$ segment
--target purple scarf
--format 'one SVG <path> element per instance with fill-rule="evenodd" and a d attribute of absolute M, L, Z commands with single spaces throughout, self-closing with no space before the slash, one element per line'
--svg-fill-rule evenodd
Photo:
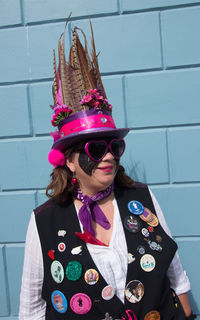
<path fill-rule="evenodd" d="M 95 233 L 92 227 L 92 220 L 93 220 L 107 230 L 110 228 L 110 224 L 108 220 L 96 202 L 97 201 L 101 200 L 107 197 L 113 192 L 114 188 L 114 183 L 112 183 L 108 188 L 103 191 L 98 192 L 98 193 L 91 197 L 84 195 L 83 194 L 80 189 L 74 192 L 74 197 L 75 197 L 83 203 L 83 206 L 80 208 L 79 213 L 79 218 L 85 230 L 89 231 L 94 237 Z"/>

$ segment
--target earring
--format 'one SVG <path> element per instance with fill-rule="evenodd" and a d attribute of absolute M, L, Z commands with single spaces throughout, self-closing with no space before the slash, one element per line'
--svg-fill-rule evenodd
<path fill-rule="evenodd" d="M 72 183 L 73 184 L 75 185 L 77 181 L 77 178 L 76 178 L 74 173 L 73 172 Z"/>

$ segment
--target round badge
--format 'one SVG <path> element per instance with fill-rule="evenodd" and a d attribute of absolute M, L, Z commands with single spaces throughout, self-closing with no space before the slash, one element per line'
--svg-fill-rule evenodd
<path fill-rule="evenodd" d="M 153 241 L 150 241 L 148 242 L 150 247 L 152 250 L 156 250 L 158 245 L 157 243 Z"/>
<path fill-rule="evenodd" d="M 160 235 L 156 235 L 156 240 L 157 242 L 161 242 L 162 241 L 162 237 Z"/>
<path fill-rule="evenodd" d="M 105 287 L 104 287 L 101 294 L 103 299 L 106 300 L 111 300 L 113 297 L 115 293 L 115 289 L 110 285 L 109 285 Z"/>
<path fill-rule="evenodd" d="M 144 228 L 142 228 L 141 232 L 144 237 L 149 237 L 149 233 L 148 229 Z"/>
<path fill-rule="evenodd" d="M 147 224 L 153 227 L 159 226 L 158 225 L 159 223 L 158 219 L 155 214 L 152 213 L 152 220 L 147 222 Z"/>
<path fill-rule="evenodd" d="M 61 252 L 65 251 L 66 247 L 65 243 L 63 242 L 62 242 L 58 244 L 58 250 Z"/>
<path fill-rule="evenodd" d="M 124 225 L 127 230 L 133 233 L 136 233 L 140 231 L 141 227 L 141 221 L 137 218 L 131 215 L 130 216 L 126 216 L 124 220 Z"/>
<path fill-rule="evenodd" d="M 140 245 L 140 246 L 137 247 L 137 251 L 142 255 L 145 254 L 145 248 L 144 247 Z"/>
<path fill-rule="evenodd" d="M 129 253 L 128 254 L 128 264 L 129 264 L 135 261 L 135 256 L 133 254 Z"/>
<path fill-rule="evenodd" d="M 51 273 L 53 278 L 55 282 L 60 283 L 63 281 L 64 277 L 64 270 L 62 265 L 59 261 L 55 260 L 54 260 L 51 265 Z"/>
<path fill-rule="evenodd" d="M 128 205 L 128 210 L 132 213 L 136 215 L 140 215 L 143 214 L 144 210 L 144 206 L 139 202 L 135 200 L 133 200 L 129 202 Z"/>
<path fill-rule="evenodd" d="M 66 273 L 66 278 L 67 276 L 68 280 L 76 281 L 77 280 L 81 277 L 82 273 L 82 264 L 81 266 L 80 262 L 76 261 L 71 261 L 69 262 L 68 262 L 65 273 Z"/>
<path fill-rule="evenodd" d="M 91 308 L 92 304 L 91 300 L 89 296 L 83 293 L 78 293 L 74 295 L 73 295 L 70 301 L 70 306 L 74 313 L 79 314 L 85 314 L 89 312 Z"/>
<path fill-rule="evenodd" d="M 56 290 L 52 292 L 51 297 L 51 301 L 53 306 L 57 312 L 61 313 L 65 313 L 67 309 L 68 305 L 66 298 L 62 292 L 58 290 Z"/>
<path fill-rule="evenodd" d="M 153 217 L 152 218 L 152 213 L 148 208 L 144 208 L 144 210 L 143 214 L 140 215 L 140 217 L 143 221 L 147 222 L 152 221 Z"/>
<path fill-rule="evenodd" d="M 149 312 L 145 315 L 144 320 L 160 320 L 160 313 L 158 311 L 154 311 L 154 310 Z"/>
<path fill-rule="evenodd" d="M 136 280 L 131 280 L 127 285 L 125 289 L 125 295 L 127 300 L 131 303 L 135 303 L 139 302 L 142 298 L 144 294 L 144 287 L 142 283 L 140 281 Z"/>
<path fill-rule="evenodd" d="M 96 284 L 97 283 L 99 279 L 99 275 L 97 271 L 94 269 L 90 269 L 85 272 L 85 276 L 84 277 L 87 284 L 92 285 Z"/>
<path fill-rule="evenodd" d="M 153 256 L 149 254 L 146 254 L 142 256 L 140 260 L 140 264 L 142 269 L 147 272 L 151 272 L 155 267 L 156 263 L 154 258 Z"/>

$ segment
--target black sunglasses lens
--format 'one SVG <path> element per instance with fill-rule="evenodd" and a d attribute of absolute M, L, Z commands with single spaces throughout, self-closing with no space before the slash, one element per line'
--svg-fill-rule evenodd
<path fill-rule="evenodd" d="M 94 142 L 91 142 L 88 147 L 88 152 L 89 154 L 87 155 L 91 156 L 91 158 L 95 160 L 96 161 L 97 161 L 101 160 L 105 153 L 107 148 L 106 144 L 102 141 L 98 141 Z"/>
<path fill-rule="evenodd" d="M 111 150 L 114 156 L 114 157 L 119 158 L 121 157 L 125 149 L 125 144 L 123 140 L 112 140 L 111 143 L 110 148 L 111 146 Z"/>

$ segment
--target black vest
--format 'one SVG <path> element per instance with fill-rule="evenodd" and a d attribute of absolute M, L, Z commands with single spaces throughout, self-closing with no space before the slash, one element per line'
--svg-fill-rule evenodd
<path fill-rule="evenodd" d="M 153 228 L 154 232 L 149 232 L 149 237 L 145 238 L 142 232 L 133 233 L 124 227 L 124 230 L 127 244 L 128 252 L 134 255 L 135 261 L 129 264 L 127 273 L 126 284 L 136 279 L 143 284 L 144 294 L 140 301 L 136 303 L 131 303 L 125 298 L 124 305 L 115 294 L 111 300 L 104 300 L 101 295 L 102 289 L 108 285 L 100 273 L 93 260 L 87 248 L 86 244 L 75 235 L 74 232 L 80 232 L 80 227 L 74 205 L 72 201 L 68 203 L 60 204 L 53 200 L 49 200 L 35 210 L 36 222 L 42 247 L 44 270 L 44 279 L 42 293 L 42 297 L 47 302 L 46 315 L 46 319 L 51 320 L 65 319 L 66 320 L 78 319 L 97 320 L 105 319 L 105 313 L 109 314 L 110 319 L 120 319 L 127 309 L 133 310 L 139 320 L 143 320 L 146 314 L 153 310 L 157 310 L 160 314 L 162 320 L 168 320 L 173 319 L 176 309 L 174 305 L 171 293 L 169 281 L 166 274 L 169 266 L 177 249 L 175 242 L 164 232 L 163 228 L 159 225 Z M 155 213 L 155 209 L 148 189 L 145 185 L 137 183 L 134 188 L 130 189 L 115 187 L 115 195 L 118 205 L 123 225 L 127 224 L 126 217 L 131 215 L 127 205 L 132 200 L 136 200 Z M 76 281 L 71 281 L 65 276 L 61 283 L 56 283 L 51 274 L 51 265 L 53 261 L 48 254 L 49 250 L 54 250 L 54 259 L 60 262 L 65 270 L 68 262 L 76 260 L 81 264 L 83 269 L 82 276 Z M 79 293 L 83 293 L 88 295 L 92 302 L 92 307 L 88 313 L 82 315 L 74 313 L 70 307 L 70 301 L 73 295 Z M 68 307 L 65 313 L 61 313 L 55 310 L 51 301 L 51 295 L 54 290 L 58 290 L 62 292 L 66 298 L 68 303 Z M 145 254 L 149 254 L 154 257 L 156 264 L 154 269 L 149 272 L 144 271 L 141 266 L 140 261 L 143 253 L 138 249 L 142 247 L 145 248 Z M 84 274 L 89 269 L 96 269 L 99 274 L 99 281 L 94 285 L 87 284 L 84 278 Z M 77 255 L 72 255 L 71 250 L 77 246 L 82 246 L 82 252 Z M 149 245 L 153 242 L 158 244 L 158 238 L 162 250 L 156 250 Z M 62 253 L 58 249 L 58 244 L 63 241 L 66 245 L 66 249 Z M 66 230 L 67 234 L 63 237 L 58 236 L 58 230 Z M 148 224 L 139 218 L 141 224 L 141 228 L 147 228 Z"/>

